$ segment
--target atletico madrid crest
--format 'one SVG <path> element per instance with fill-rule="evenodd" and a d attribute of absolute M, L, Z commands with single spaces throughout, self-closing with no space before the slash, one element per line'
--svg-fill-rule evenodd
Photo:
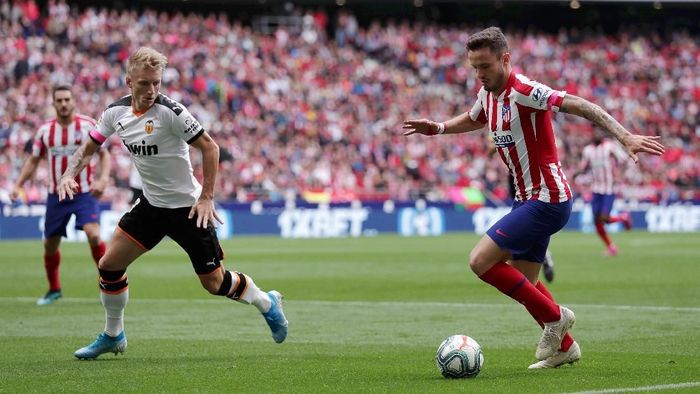
<path fill-rule="evenodd" d="M 503 123 L 509 123 L 511 120 L 511 112 L 510 105 L 503 105 L 502 110 L 502 117 Z"/>

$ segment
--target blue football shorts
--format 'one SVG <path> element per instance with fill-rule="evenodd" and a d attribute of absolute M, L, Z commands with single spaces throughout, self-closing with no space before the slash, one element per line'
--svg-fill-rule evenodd
<path fill-rule="evenodd" d="M 66 237 L 66 228 L 72 214 L 76 216 L 76 229 L 82 230 L 84 225 L 90 223 L 99 223 L 99 205 L 97 200 L 88 192 L 74 195 L 73 199 L 66 199 L 59 202 L 57 193 L 50 193 L 47 198 L 44 230 L 44 234 L 46 238 L 58 235 Z"/>
<path fill-rule="evenodd" d="M 487 231 L 487 235 L 502 249 L 510 251 L 513 260 L 522 260 L 543 263 L 551 236 L 560 230 L 568 221 L 572 207 L 571 200 L 559 203 L 549 203 L 536 200 L 514 201 L 511 211 L 497 222 Z"/>

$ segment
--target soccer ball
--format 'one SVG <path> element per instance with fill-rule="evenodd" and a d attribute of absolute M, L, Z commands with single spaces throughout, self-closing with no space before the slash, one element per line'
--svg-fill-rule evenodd
<path fill-rule="evenodd" d="M 437 367 L 443 376 L 447 378 L 472 378 L 478 375 L 483 365 L 484 358 L 479 344 L 472 338 L 465 335 L 452 335 L 443 341 L 438 348 L 435 359 Z"/>

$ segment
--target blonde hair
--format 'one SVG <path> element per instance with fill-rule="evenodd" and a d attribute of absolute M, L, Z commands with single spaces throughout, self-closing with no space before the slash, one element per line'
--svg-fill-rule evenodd
<path fill-rule="evenodd" d="M 152 48 L 142 46 L 130 56 L 128 60 L 127 73 L 132 74 L 135 69 L 142 67 L 152 69 L 158 69 L 161 71 L 165 70 L 167 63 L 167 57 Z"/>

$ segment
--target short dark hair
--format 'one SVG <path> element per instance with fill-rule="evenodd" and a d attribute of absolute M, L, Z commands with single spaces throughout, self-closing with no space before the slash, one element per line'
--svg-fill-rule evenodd
<path fill-rule="evenodd" d="M 466 46 L 468 50 L 472 51 L 484 48 L 489 48 L 494 53 L 499 56 L 509 51 L 507 40 L 500 28 L 492 26 L 485 29 L 469 37 Z"/>
<path fill-rule="evenodd" d="M 55 99 L 55 93 L 58 91 L 68 91 L 72 93 L 72 89 L 70 85 L 66 84 L 61 84 L 54 86 L 52 90 L 52 98 Z"/>

